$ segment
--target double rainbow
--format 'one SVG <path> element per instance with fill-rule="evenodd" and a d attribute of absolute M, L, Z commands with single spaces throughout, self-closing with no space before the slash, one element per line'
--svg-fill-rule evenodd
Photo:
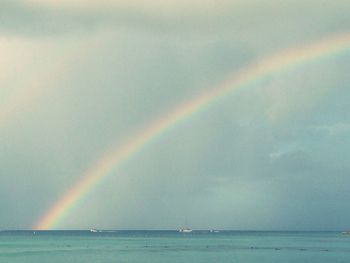
<path fill-rule="evenodd" d="M 131 159 L 137 153 L 152 142 L 160 135 L 176 126 L 179 123 L 184 121 L 205 108 L 210 106 L 218 99 L 228 94 L 246 86 L 256 83 L 260 80 L 269 75 L 275 74 L 283 70 L 301 65 L 319 59 L 349 51 L 350 49 L 350 33 L 328 37 L 317 42 L 302 46 L 292 48 L 273 54 L 250 65 L 237 72 L 233 72 L 229 78 L 220 84 L 196 97 L 195 97 L 180 105 L 162 117 L 143 129 L 138 135 L 132 138 L 123 146 L 106 153 L 101 159 L 91 166 L 69 190 L 63 194 L 53 206 L 48 209 L 35 225 L 33 229 L 40 229 L 44 230 L 48 229 L 57 228 L 62 221 L 72 210 L 92 189 L 97 187 L 103 180 L 117 173 L 121 166 Z"/>

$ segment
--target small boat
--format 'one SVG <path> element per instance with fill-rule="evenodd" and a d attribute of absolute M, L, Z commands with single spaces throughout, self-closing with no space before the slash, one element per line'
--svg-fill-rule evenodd
<path fill-rule="evenodd" d="M 342 235 L 350 235 L 350 231 L 344 231 L 340 233 L 344 234 Z"/>
<path fill-rule="evenodd" d="M 220 231 L 218 230 L 212 229 L 208 231 L 211 233 L 218 233 Z"/>
<path fill-rule="evenodd" d="M 180 228 L 178 231 L 178 232 L 183 233 L 191 233 L 193 230 L 189 228 Z"/>
<path fill-rule="evenodd" d="M 98 230 L 94 229 L 90 229 L 90 232 L 95 233 L 100 232 Z"/>

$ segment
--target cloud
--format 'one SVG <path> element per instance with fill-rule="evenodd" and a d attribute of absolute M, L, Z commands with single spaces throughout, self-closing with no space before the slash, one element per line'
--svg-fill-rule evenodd
<path fill-rule="evenodd" d="M 253 43 L 260 42 L 262 48 L 270 49 L 279 43 L 285 44 L 294 40 L 296 36 L 313 37 L 324 31 L 332 31 L 335 16 L 343 20 L 344 30 L 350 21 L 345 11 L 349 4 L 345 1 L 339 0 L 335 2 L 325 3 L 321 6 L 318 1 L 305 3 L 292 1 L 252 1 L 248 3 L 244 1 L 213 0 L 193 1 L 148 1 L 144 0 L 122 1 L 52 1 L 48 0 L 14 1 L 3 0 L 0 12 L 2 22 L 0 27 L 5 34 L 19 34 L 28 36 L 53 35 L 65 33 L 81 33 L 88 34 L 94 31 L 100 31 L 124 29 L 143 30 L 147 32 L 156 32 L 164 34 L 193 35 L 218 35 L 223 36 L 229 33 L 239 34 L 241 39 L 246 39 Z M 266 42 L 266 36 L 271 37 L 278 36 L 274 42 Z M 284 31 L 289 31 L 290 35 L 282 37 Z M 303 24 L 305 30 L 299 30 Z"/>
<path fill-rule="evenodd" d="M 45 94 L 32 104 L 14 104 L 23 110 L 2 127 L 0 139 L 0 210 L 6 212 L 6 217 L 0 218 L 0 226 L 27 227 L 97 160 L 113 145 L 121 145 L 145 126 L 177 105 L 220 83 L 230 75 L 257 59 L 283 48 L 320 39 L 326 35 L 348 30 L 349 18 L 345 1 L 328 2 L 323 5 L 310 2 L 253 1 L 249 2 L 225 1 L 141 1 L 98 1 L 1 1 L 0 41 L 2 65 L 0 105 L 18 91 L 45 79 Z M 345 222 L 349 221 L 350 214 L 340 217 L 346 206 L 340 199 L 348 197 L 347 160 L 349 145 L 346 140 L 329 142 L 329 138 L 319 133 L 347 134 L 348 93 L 348 58 L 343 54 L 286 72 L 281 72 L 262 81 L 221 98 L 203 111 L 163 134 L 92 192 L 76 208 L 60 226 L 70 228 L 158 228 L 175 228 L 184 223 L 186 216 L 192 227 L 214 228 L 298 228 L 296 221 L 307 227 L 323 224 L 318 220 L 320 213 L 333 209 L 332 202 L 337 204 L 334 213 Z M 57 66 L 61 67 L 63 74 L 51 74 Z M 321 127 L 318 132 L 310 134 L 311 127 Z M 309 222 L 302 222 L 303 213 L 308 214 Z"/>
<path fill-rule="evenodd" d="M 148 12 L 152 12 L 155 16 L 158 10 L 158 14 L 162 15 L 163 12 L 169 13 L 178 12 L 188 12 L 188 10 L 193 12 L 197 12 L 203 9 L 209 11 L 215 11 L 215 9 L 219 9 L 226 8 L 232 6 L 238 6 L 242 5 L 243 1 L 235 1 L 233 4 L 231 1 L 223 0 L 214 1 L 210 0 L 201 0 L 203 1 L 195 0 L 190 2 L 183 0 L 173 1 L 165 0 L 167 1 L 154 0 L 150 1 L 144 0 L 118 1 L 108 0 L 92 0 L 88 2 L 81 0 L 74 1 L 62 0 L 55 1 L 45 0 L 30 0 L 28 1 L 23 1 L 26 3 L 54 8 L 59 8 L 79 10 L 83 10 L 128 9 L 135 9 L 144 10 Z"/>
<path fill-rule="evenodd" d="M 322 125 L 317 127 L 316 130 L 319 131 L 324 132 L 328 135 L 330 136 L 347 135 L 350 131 L 350 123 L 344 122 L 341 122 L 337 123 L 329 125 Z"/>
<path fill-rule="evenodd" d="M 206 21 L 209 17 L 211 22 L 227 9 L 211 1 L 205 1 L 193 5 L 185 1 L 170 1 L 166 2 L 160 1 L 78 1 L 46 1 L 34 0 L 32 1 L 2 1 L 2 7 L 0 11 L 1 19 L 1 24 L 0 29 L 6 34 L 19 34 L 28 36 L 55 35 L 65 33 L 90 33 L 93 31 L 115 30 L 127 28 L 144 29 L 148 31 L 159 31 L 172 30 L 177 31 L 180 27 L 181 30 L 193 32 L 193 28 L 204 30 L 211 23 Z M 213 13 L 218 7 L 218 13 Z"/>
<path fill-rule="evenodd" d="M 315 164 L 314 164 L 312 159 L 311 156 L 304 151 L 300 150 L 296 150 L 298 151 L 280 152 L 274 152 L 269 154 L 271 161 L 272 165 L 278 169 L 288 173 L 304 172 L 309 170 L 313 168 Z"/>

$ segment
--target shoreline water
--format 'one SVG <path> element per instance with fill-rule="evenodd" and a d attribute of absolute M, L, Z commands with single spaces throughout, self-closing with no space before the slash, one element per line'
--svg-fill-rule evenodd
<path fill-rule="evenodd" d="M 350 237 L 342 235 L 339 231 L 232 231 L 225 230 L 218 232 L 202 231 L 196 230 L 190 233 L 180 233 L 175 230 L 108 230 L 100 232 L 92 232 L 88 230 L 53 230 L 47 231 L 18 230 L 14 231 L 0 231 L 0 262 L 16 263 L 21 262 L 63 262 L 67 263 L 94 262 L 155 263 L 167 261 L 167 263 L 188 262 L 198 262 L 202 263 L 217 262 L 223 263 L 234 262 L 262 263 L 266 262 L 285 262 L 289 263 L 308 262 L 326 263 L 331 262 L 350 262 Z"/>

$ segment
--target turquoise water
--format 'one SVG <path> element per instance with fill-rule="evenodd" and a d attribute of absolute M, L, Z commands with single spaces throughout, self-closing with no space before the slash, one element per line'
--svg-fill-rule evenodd
<path fill-rule="evenodd" d="M 231 262 L 259 263 L 270 262 L 315 262 L 320 263 L 327 262 L 350 262 L 350 236 L 343 235 L 338 232 L 255 232 L 233 231 L 222 231 L 218 233 L 211 233 L 207 231 L 195 231 L 191 233 L 179 233 L 175 231 L 121 231 L 94 233 L 88 231 L 1 231 L 0 236 L 0 263 L 6 263 L 23 262 L 27 263 L 52 262 L 78 263 L 99 262 L 119 262 L 124 263 L 131 262 L 144 263 L 203 262 L 218 262 L 222 263 Z"/>

